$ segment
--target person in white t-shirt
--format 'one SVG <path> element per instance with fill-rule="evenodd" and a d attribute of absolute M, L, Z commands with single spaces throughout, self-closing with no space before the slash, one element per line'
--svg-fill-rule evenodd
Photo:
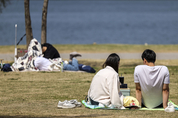
<path fill-rule="evenodd" d="M 34 62 L 35 67 L 41 71 L 50 71 L 50 65 L 52 65 L 52 64 L 49 60 L 49 59 L 42 57 L 37 57 Z"/>
<path fill-rule="evenodd" d="M 136 85 L 136 97 L 139 102 L 139 104 L 148 108 L 152 108 L 161 107 L 166 108 L 167 106 L 169 95 L 169 85 L 170 81 L 169 76 L 169 71 L 167 67 L 165 66 L 155 66 L 156 57 L 156 53 L 153 50 L 147 49 L 142 53 L 142 58 L 144 65 L 139 65 L 135 67 L 134 76 L 134 81 Z"/>
<path fill-rule="evenodd" d="M 126 107 L 123 107 L 123 98 L 124 98 L 121 92 L 120 91 L 120 85 L 118 72 L 119 66 L 120 58 L 117 54 L 113 53 L 111 54 L 110 54 L 103 65 L 103 68 L 105 69 L 101 69 L 94 77 L 91 83 L 90 88 L 88 92 L 88 96 L 89 104 L 94 105 L 103 105 L 109 107 L 121 109 L 123 109 Z"/>

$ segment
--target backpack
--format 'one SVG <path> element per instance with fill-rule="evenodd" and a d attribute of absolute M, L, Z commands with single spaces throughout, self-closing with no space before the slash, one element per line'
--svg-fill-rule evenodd
<path fill-rule="evenodd" d="M 2 69 L 0 69 L 4 72 L 7 72 L 12 71 L 11 66 L 10 64 L 4 64 Z"/>

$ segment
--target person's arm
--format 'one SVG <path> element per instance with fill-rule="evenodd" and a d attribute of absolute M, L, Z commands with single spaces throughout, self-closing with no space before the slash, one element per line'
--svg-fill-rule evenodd
<path fill-rule="evenodd" d="M 109 79 L 110 80 L 109 84 L 110 82 L 109 86 L 109 90 L 110 94 L 111 103 L 114 107 L 121 108 L 122 108 L 123 104 L 123 100 L 120 100 L 124 98 L 122 96 L 120 93 L 120 84 L 118 75 L 116 75 L 114 76 Z"/>
<path fill-rule="evenodd" d="M 165 109 L 167 106 L 168 101 L 169 97 L 169 84 L 163 84 L 163 92 L 162 90 L 163 98 L 163 108 Z"/>
<path fill-rule="evenodd" d="M 135 83 L 136 85 L 136 99 L 138 100 L 140 107 L 141 105 L 141 97 L 142 99 L 141 91 L 141 87 L 139 83 Z"/>

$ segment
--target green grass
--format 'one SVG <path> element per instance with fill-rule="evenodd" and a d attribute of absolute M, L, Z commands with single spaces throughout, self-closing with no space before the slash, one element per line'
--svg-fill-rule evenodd
<path fill-rule="evenodd" d="M 178 45 L 146 45 L 148 46 L 142 45 L 137 45 L 119 44 L 88 44 L 84 45 L 75 44 L 77 45 L 71 44 L 65 45 L 59 44 L 58 45 L 54 45 L 54 46 L 59 52 L 60 53 L 69 53 L 75 51 L 82 53 L 109 53 L 113 52 L 120 53 L 141 53 L 146 49 L 151 49 L 155 51 L 156 53 L 175 52 L 177 53 L 178 51 Z M 0 46 L 0 53 L 14 53 L 14 50 L 15 46 L 11 45 L 12 46 Z M 26 48 L 26 45 L 20 45 L 16 47 L 18 48 Z"/>
<path fill-rule="evenodd" d="M 69 109 L 58 109 L 57 106 L 58 101 L 68 100 L 72 99 L 76 99 L 79 101 L 83 100 L 87 94 L 92 79 L 95 74 L 88 73 L 66 72 L 11 72 L 7 73 L 3 72 L 0 72 L 0 117 L 4 116 L 25 117 L 62 117 L 60 118 L 67 117 L 99 117 L 106 118 L 110 117 L 131 118 L 150 118 L 157 117 L 168 118 L 166 117 L 175 118 L 178 116 L 178 112 L 171 113 L 167 113 L 163 111 L 150 111 L 128 110 L 94 110 L 88 109 L 83 106 L 81 108 Z M 176 104 L 178 104 L 178 60 L 161 60 L 155 64 L 160 65 L 165 65 L 168 67 L 170 74 L 170 99 Z M 133 76 L 134 69 L 136 65 L 142 64 L 142 60 L 121 60 L 121 66 L 120 64 L 119 74 L 125 77 L 124 83 L 127 83 L 131 91 L 131 96 L 135 96 L 135 86 Z M 98 71 L 101 69 L 101 65 L 103 64 L 104 60 L 79 60 L 79 63 L 87 64 L 93 67 Z"/>

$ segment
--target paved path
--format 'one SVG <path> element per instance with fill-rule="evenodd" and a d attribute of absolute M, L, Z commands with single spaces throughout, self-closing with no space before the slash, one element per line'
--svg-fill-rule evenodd
<path fill-rule="evenodd" d="M 79 59 L 106 59 L 110 53 L 81 53 L 82 55 L 82 57 L 77 58 Z M 169 60 L 178 59 L 178 53 L 157 53 L 157 60 Z M 118 53 L 118 55 L 119 55 L 121 59 L 141 59 L 141 53 Z M 0 59 L 4 59 L 6 61 L 14 61 L 14 54 L 0 54 Z M 69 53 L 62 53 L 60 54 L 63 59 L 69 59 Z"/>

